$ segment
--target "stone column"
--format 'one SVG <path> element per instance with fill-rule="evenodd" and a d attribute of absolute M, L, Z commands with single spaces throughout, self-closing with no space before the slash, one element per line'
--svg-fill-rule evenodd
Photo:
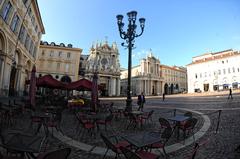
<path fill-rule="evenodd" d="M 146 80 L 144 80 L 144 94 L 148 94 L 147 93 Z"/>
<path fill-rule="evenodd" d="M 112 79 L 111 76 L 108 80 L 108 95 L 111 96 L 112 96 L 111 83 Z"/>
<path fill-rule="evenodd" d="M 16 91 L 21 94 L 18 95 L 22 95 L 23 89 L 22 91 L 23 85 L 22 87 L 23 82 L 22 77 L 22 67 L 20 64 L 17 68 L 17 72 L 16 79 L 17 80 L 16 85 Z M 25 84 L 25 81 L 24 82 Z"/>
<path fill-rule="evenodd" d="M 4 64 L 3 66 L 4 63 L 2 58 L 0 58 L 0 96 L 2 92 L 1 92 L 3 85 L 3 76 Z"/>
<path fill-rule="evenodd" d="M 117 78 L 117 94 L 115 95 L 120 96 L 120 80 L 121 79 Z"/>
<path fill-rule="evenodd" d="M 111 81 L 111 92 L 112 96 L 115 96 L 116 94 L 116 78 L 112 78 Z"/>

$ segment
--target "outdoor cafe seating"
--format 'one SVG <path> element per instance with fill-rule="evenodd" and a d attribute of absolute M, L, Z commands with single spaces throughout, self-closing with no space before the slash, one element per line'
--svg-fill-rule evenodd
<path fill-rule="evenodd" d="M 150 152 L 149 152 L 142 150 L 135 152 L 129 149 L 124 147 L 120 147 L 120 149 L 126 158 L 127 159 L 157 159 L 160 157 L 156 155 Z"/>
<path fill-rule="evenodd" d="M 22 157 L 27 156 L 31 158 L 35 158 L 34 154 L 36 153 L 40 153 L 42 147 L 44 143 L 46 138 L 45 137 L 27 133 L 19 131 L 16 131 L 12 130 L 14 131 L 9 131 L 2 133 L 1 134 L 1 147 L 7 150 L 7 156 L 11 156 L 13 155 Z"/>
<path fill-rule="evenodd" d="M 115 157 L 116 158 L 118 158 L 122 152 L 120 149 L 120 147 L 129 147 L 130 145 L 131 144 L 126 141 L 119 141 L 117 137 L 116 136 L 112 136 L 113 139 L 114 137 L 115 142 L 112 142 L 114 141 L 109 139 L 112 137 L 108 137 L 104 135 L 101 133 L 100 135 L 107 148 L 107 149 L 103 157 L 103 159 L 104 159 L 109 150 L 111 150 L 116 154 Z"/>

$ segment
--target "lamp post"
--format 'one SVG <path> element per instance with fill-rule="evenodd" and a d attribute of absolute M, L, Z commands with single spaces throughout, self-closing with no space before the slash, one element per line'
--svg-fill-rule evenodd
<path fill-rule="evenodd" d="M 122 43 L 122 46 L 126 46 L 128 49 L 128 75 L 127 92 L 126 109 L 127 111 L 131 111 L 132 109 L 131 88 L 131 74 L 132 56 L 132 49 L 134 45 L 133 43 L 135 38 L 141 36 L 144 30 L 145 22 L 145 18 L 141 18 L 139 19 L 141 30 L 140 34 L 137 34 L 136 31 L 137 26 L 136 23 L 137 17 L 137 13 L 136 11 L 132 11 L 127 13 L 128 19 L 128 28 L 126 32 L 124 30 L 123 32 L 124 23 L 122 22 L 123 18 L 123 15 L 116 15 L 118 27 L 120 35 L 121 38 L 125 40 L 126 40 L 127 45 L 124 45 L 124 43 Z"/>

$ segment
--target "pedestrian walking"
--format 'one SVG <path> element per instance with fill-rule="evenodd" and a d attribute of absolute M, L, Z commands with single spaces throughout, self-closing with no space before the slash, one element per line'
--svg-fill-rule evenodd
<path fill-rule="evenodd" d="M 163 93 L 162 97 L 162 101 L 166 100 L 165 99 L 165 93 Z"/>
<path fill-rule="evenodd" d="M 231 99 L 229 98 L 233 99 L 232 93 L 232 89 L 230 87 L 229 92 L 228 99 Z"/>
<path fill-rule="evenodd" d="M 139 106 L 138 110 L 139 110 L 143 111 L 143 107 L 145 102 L 145 97 L 142 91 L 141 95 L 138 95 L 138 99 L 137 103 Z"/>

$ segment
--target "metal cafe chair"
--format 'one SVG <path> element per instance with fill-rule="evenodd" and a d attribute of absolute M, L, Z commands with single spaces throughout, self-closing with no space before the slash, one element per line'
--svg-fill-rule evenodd
<path fill-rule="evenodd" d="M 186 121 L 184 125 L 180 125 L 179 129 L 183 131 L 184 135 L 183 133 L 184 137 L 184 141 L 185 143 L 186 133 L 190 134 L 188 133 L 192 133 L 194 141 L 195 141 L 195 137 L 193 131 L 198 121 L 198 119 L 194 118 L 190 118 L 190 119 Z"/>
<path fill-rule="evenodd" d="M 148 145 L 148 147 L 150 148 L 150 152 L 152 149 L 162 149 L 164 153 L 165 156 L 167 156 L 167 154 L 165 150 L 165 146 L 167 142 L 168 142 L 171 137 L 173 133 L 173 129 L 171 127 L 167 127 L 167 129 L 166 127 L 162 133 L 161 132 L 161 137 L 163 140 L 159 142 L 153 143 L 155 144 Z"/>
<path fill-rule="evenodd" d="M 145 151 L 141 150 L 136 152 L 134 152 L 129 149 L 125 147 L 120 147 L 120 149 L 126 158 L 127 159 L 157 159 L 160 157 L 150 152 Z"/>
<path fill-rule="evenodd" d="M 131 145 L 126 141 L 118 141 L 115 143 L 114 143 L 107 137 L 101 133 L 100 135 L 103 141 L 107 147 L 107 149 L 103 157 L 103 159 L 104 159 L 106 155 L 109 150 L 109 149 L 116 153 L 115 158 L 118 158 L 121 153 L 122 155 L 122 150 L 121 152 L 120 147 L 127 147 Z"/>
<path fill-rule="evenodd" d="M 112 123 L 113 115 L 111 114 L 109 115 L 103 120 L 99 119 L 100 120 L 96 120 L 96 122 L 98 130 L 99 130 L 99 125 L 104 125 L 105 127 L 105 132 L 107 129 L 107 125 L 111 125 Z"/>

